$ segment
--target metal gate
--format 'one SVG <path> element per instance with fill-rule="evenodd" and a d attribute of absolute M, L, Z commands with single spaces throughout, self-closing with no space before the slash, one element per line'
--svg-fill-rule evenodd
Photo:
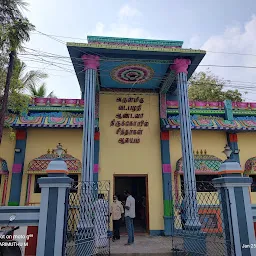
<path fill-rule="evenodd" d="M 208 182 L 196 182 L 196 192 L 198 212 L 199 220 L 202 227 L 196 230 L 190 229 L 189 231 L 186 222 L 186 212 L 190 210 L 187 208 L 186 200 L 191 200 L 190 196 L 192 191 L 188 191 L 186 197 L 184 194 L 184 186 L 183 182 L 179 187 L 177 181 L 175 185 L 175 189 L 171 189 L 172 186 L 169 184 L 169 190 L 170 200 L 173 200 L 174 204 L 171 210 L 171 216 L 173 216 L 172 228 L 173 232 L 172 239 L 172 252 L 177 255 L 194 255 L 225 256 L 231 256 L 235 255 L 232 241 L 228 240 L 225 234 L 223 223 L 223 215 L 221 209 L 221 205 L 220 198 L 217 191 L 211 182 L 207 181 Z"/>
<path fill-rule="evenodd" d="M 110 181 L 101 181 L 97 182 L 80 182 L 72 187 L 69 192 L 68 201 L 68 209 L 66 215 L 66 231 L 65 254 L 67 256 L 76 256 L 105 255 L 110 255 L 110 251 L 109 224 L 110 217 L 109 212 L 109 204 L 110 200 L 109 196 L 110 186 Z"/>

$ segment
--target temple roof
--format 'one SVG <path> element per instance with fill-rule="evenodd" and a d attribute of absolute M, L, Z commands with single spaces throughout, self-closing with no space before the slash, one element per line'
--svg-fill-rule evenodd
<path fill-rule="evenodd" d="M 256 118 L 254 117 L 238 117 L 233 119 L 235 120 L 231 121 L 225 120 L 225 119 L 221 117 L 192 115 L 191 118 L 191 128 L 197 130 L 218 130 L 239 131 L 255 131 L 256 129 Z M 180 129 L 180 119 L 178 115 L 176 116 L 170 116 L 166 119 L 161 119 L 161 125 L 162 129 Z"/>
<path fill-rule="evenodd" d="M 256 103 L 248 102 L 232 102 L 232 112 L 234 117 L 233 120 L 226 120 L 225 117 L 224 102 L 212 102 L 194 101 L 190 101 L 191 126 L 192 129 L 207 130 L 217 130 L 240 131 L 256 131 Z M 178 101 L 170 101 L 166 100 L 166 116 L 161 118 L 161 126 L 163 130 L 176 129 L 180 129 L 180 121 L 178 105 Z"/>
<path fill-rule="evenodd" d="M 174 60 L 181 57 L 191 59 L 191 64 L 188 70 L 188 77 L 190 77 L 206 53 L 205 51 L 181 48 L 183 41 L 177 41 L 154 40 L 138 39 L 117 38 L 109 37 L 96 37 L 88 36 L 88 43 L 67 43 L 67 47 L 80 85 L 81 91 L 84 91 L 84 87 L 85 79 L 83 69 L 83 63 L 81 59 L 82 55 L 87 54 L 92 55 L 96 55 L 100 57 L 100 66 L 98 70 L 98 83 L 99 89 L 141 89 L 158 91 L 171 74 L 170 67 Z M 176 80 L 171 78 L 169 92 L 172 92 L 176 87 Z"/>
<path fill-rule="evenodd" d="M 78 99 L 35 98 L 31 100 L 31 102 L 28 108 L 28 113 L 20 116 L 10 113 L 5 119 L 6 124 L 13 127 L 40 127 L 63 128 L 83 128 L 83 120 L 84 100 Z M 225 120 L 224 102 L 212 102 L 190 101 L 190 105 L 191 123 L 192 129 L 214 130 L 247 131 L 256 131 L 256 103 L 248 102 L 232 102 L 234 119 L 233 121 Z M 166 118 L 161 116 L 161 126 L 163 130 L 176 129 L 180 129 L 178 102 L 174 101 L 165 100 L 166 109 L 164 109 Z M 99 96 L 97 93 L 95 112 L 95 126 L 96 132 L 99 128 Z"/>

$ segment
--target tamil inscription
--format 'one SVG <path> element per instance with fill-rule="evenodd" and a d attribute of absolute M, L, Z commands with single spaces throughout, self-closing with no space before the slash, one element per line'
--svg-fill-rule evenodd
<path fill-rule="evenodd" d="M 143 110 L 144 98 L 140 97 L 118 97 L 115 102 L 119 103 L 118 108 L 118 112 L 115 116 L 114 119 L 110 121 L 110 127 L 116 128 L 115 132 L 118 137 L 118 141 L 120 144 L 135 143 L 140 143 L 143 133 L 144 129 L 149 127 L 149 123 L 148 120 L 145 120 Z"/>

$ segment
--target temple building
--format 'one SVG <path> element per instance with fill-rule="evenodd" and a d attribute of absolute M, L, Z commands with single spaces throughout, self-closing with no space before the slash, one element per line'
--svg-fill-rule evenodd
<path fill-rule="evenodd" d="M 7 125 L 14 128 L 16 135 L 14 140 L 9 137 L 9 128 L 4 130 L 3 142 L 0 147 L 0 205 L 40 205 L 40 189 L 37 183 L 38 178 L 44 176 L 47 165 L 56 156 L 53 150 L 59 142 L 65 150 L 63 157 L 68 166 L 69 176 L 77 182 L 84 180 L 103 181 L 110 180 L 110 201 L 114 192 L 123 201 L 123 190 L 127 188 L 136 199 L 137 217 L 135 224 L 135 231 L 148 233 L 154 235 L 170 234 L 170 224 L 172 220 L 172 213 L 178 199 L 177 194 L 183 181 L 182 153 L 180 131 L 180 114 L 177 87 L 177 79 L 189 79 L 205 55 L 205 51 L 182 48 L 183 41 L 172 41 L 95 37 L 90 35 L 86 44 L 68 43 L 67 46 L 77 77 L 81 92 L 81 99 L 37 98 L 32 99 L 27 115 L 19 116 L 10 112 L 5 121 Z M 190 101 L 190 112 L 196 181 L 210 181 L 214 178 L 225 156 L 222 152 L 226 144 L 232 149 L 232 157 L 241 164 L 245 175 L 251 175 L 256 183 L 256 103 L 242 102 L 208 102 Z M 84 124 L 88 132 L 94 133 L 94 140 L 91 145 L 94 154 L 92 175 L 82 173 L 83 163 L 83 130 Z M 251 193 L 251 203 L 256 204 L 256 187 L 252 186 Z M 88 101 L 93 102 L 94 108 L 84 114 L 84 107 Z M 198 188 L 198 193 L 209 193 L 207 188 Z M 204 204 L 199 202 L 199 213 Z"/>

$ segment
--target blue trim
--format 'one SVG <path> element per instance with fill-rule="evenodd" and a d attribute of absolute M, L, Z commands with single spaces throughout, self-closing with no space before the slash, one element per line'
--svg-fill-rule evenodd
<path fill-rule="evenodd" d="M 164 236 L 164 231 L 162 230 L 149 230 L 150 237 L 151 236 Z"/>
<path fill-rule="evenodd" d="M 165 210 L 165 201 L 169 200 L 172 204 L 173 201 L 172 194 L 172 178 L 171 173 L 163 173 L 163 169 L 162 171 L 163 195 L 163 200 L 164 212 Z M 165 164 L 170 164 L 170 145 L 169 140 L 161 140 L 161 157 L 162 165 Z M 172 229 L 174 220 L 172 219 L 174 218 L 164 218 L 164 229 L 163 233 L 166 235 L 168 235 L 172 234 Z"/>
<path fill-rule="evenodd" d="M 164 217 L 164 235 L 167 236 L 172 236 L 174 233 L 174 219 L 173 217 L 165 216 Z"/>
<path fill-rule="evenodd" d="M 98 182 L 98 173 L 93 173 L 93 182 Z"/>
<path fill-rule="evenodd" d="M 22 181 L 22 173 L 13 173 L 12 176 L 10 192 L 9 202 L 18 202 L 19 204 L 20 200 L 21 189 Z"/>
<path fill-rule="evenodd" d="M 161 140 L 161 154 L 162 164 L 170 164 L 170 153 L 169 140 Z"/>
<path fill-rule="evenodd" d="M 237 215 L 238 225 L 240 237 L 240 241 L 241 247 L 243 244 L 248 245 L 250 244 L 249 239 L 248 233 L 247 222 L 245 207 L 244 200 L 243 188 L 241 187 L 235 187 L 234 189 L 237 212 Z M 249 254 L 242 254 L 245 255 L 251 255 L 249 251 L 246 252 Z"/>
<path fill-rule="evenodd" d="M 21 189 L 22 185 L 23 170 L 25 157 L 26 149 L 27 135 L 26 133 L 26 137 L 24 140 L 20 140 L 16 139 L 16 143 L 15 148 L 18 148 L 22 150 L 18 153 L 19 152 L 15 152 L 14 156 L 14 160 L 13 164 L 21 164 L 22 166 L 21 172 L 19 173 L 12 173 L 12 177 L 10 191 L 9 202 L 20 202 Z"/>
<path fill-rule="evenodd" d="M 171 178 L 171 173 L 164 173 L 162 174 L 163 182 L 163 194 L 164 200 L 172 200 L 172 192 L 171 194 L 172 189 Z"/>
<path fill-rule="evenodd" d="M 100 142 L 99 140 L 94 140 L 94 164 L 98 164 L 99 162 L 99 156 Z"/>
<path fill-rule="evenodd" d="M 58 188 L 49 188 L 48 208 L 47 215 L 46 231 L 45 240 L 45 248 L 44 255 L 46 256 L 50 255 L 54 255 L 55 237 L 56 229 L 56 225 L 58 198 Z"/>

